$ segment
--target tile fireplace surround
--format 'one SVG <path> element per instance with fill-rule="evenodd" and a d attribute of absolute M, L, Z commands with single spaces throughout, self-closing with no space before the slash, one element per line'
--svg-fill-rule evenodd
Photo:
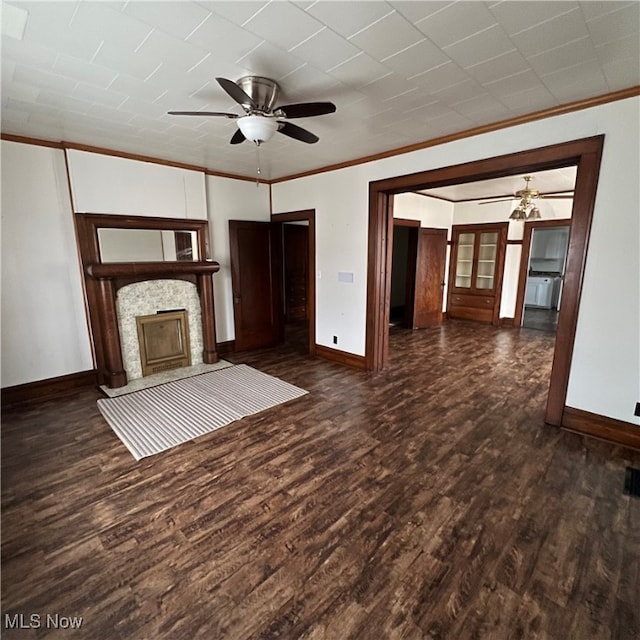
<path fill-rule="evenodd" d="M 195 285 L 189 281 L 165 279 L 161 280 L 150 280 L 129 284 L 117 291 L 117 313 L 124 368 L 129 382 L 143 376 L 140 353 L 136 317 L 156 314 L 159 311 L 185 309 L 188 314 L 188 322 L 191 364 L 195 365 L 203 363 L 202 323 L 199 296 Z"/>

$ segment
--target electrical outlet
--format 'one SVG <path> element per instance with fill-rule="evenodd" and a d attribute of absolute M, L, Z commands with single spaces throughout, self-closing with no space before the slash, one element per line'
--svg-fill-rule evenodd
<path fill-rule="evenodd" d="M 636 404 L 634 414 L 635 416 L 640 417 L 640 402 L 636 402 Z"/>
<path fill-rule="evenodd" d="M 333 338 L 333 344 L 336 345 L 338 344 L 338 337 L 334 335 Z"/>

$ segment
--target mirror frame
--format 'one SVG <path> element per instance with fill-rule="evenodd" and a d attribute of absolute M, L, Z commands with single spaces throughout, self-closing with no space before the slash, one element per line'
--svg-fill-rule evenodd
<path fill-rule="evenodd" d="M 75 213 L 78 244 L 83 265 L 83 269 L 92 264 L 102 264 L 101 260 L 98 233 L 99 228 L 181 231 L 195 231 L 197 235 L 198 261 L 204 261 L 210 258 L 209 251 L 208 221 L 201 220 L 107 214 Z"/>

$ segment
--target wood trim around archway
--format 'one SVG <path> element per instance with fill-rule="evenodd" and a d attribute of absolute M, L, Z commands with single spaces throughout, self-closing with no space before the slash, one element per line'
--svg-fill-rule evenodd
<path fill-rule="evenodd" d="M 562 305 L 560 313 L 545 421 L 550 424 L 560 426 L 565 405 L 589 235 L 592 221 L 604 136 L 592 137 L 462 164 L 375 181 L 369 184 L 369 208 L 367 309 L 365 363 L 368 370 L 376 371 L 384 368 L 388 357 L 388 322 L 390 299 L 390 268 L 393 218 L 392 207 L 393 195 L 405 192 L 576 165 L 577 171 L 573 204 L 571 239 L 568 251 Z"/>

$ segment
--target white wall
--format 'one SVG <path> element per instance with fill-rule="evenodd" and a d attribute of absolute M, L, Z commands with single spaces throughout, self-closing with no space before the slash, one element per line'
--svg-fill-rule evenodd
<path fill-rule="evenodd" d="M 422 227 L 446 229 L 450 230 L 453 221 L 454 209 L 453 203 L 419 194 L 409 192 L 400 194 L 394 196 L 394 217 L 416 220 L 420 221 Z"/>
<path fill-rule="evenodd" d="M 266 221 L 270 220 L 269 186 L 261 184 L 257 187 L 255 182 L 206 175 L 206 198 L 209 215 L 211 258 L 220 263 L 220 271 L 213 275 L 216 324 L 216 342 L 226 342 L 235 338 L 229 249 L 229 237 L 228 224 L 229 220 L 243 220 Z"/>
<path fill-rule="evenodd" d="M 275 184 L 273 188 L 273 212 L 316 207 L 318 229 L 317 260 L 323 278 L 318 281 L 317 334 L 319 344 L 329 345 L 331 334 L 347 336 L 339 348 L 360 355 L 364 355 L 366 311 L 366 278 L 368 211 L 368 185 L 370 181 L 443 167 L 604 133 L 606 137 L 600 177 L 567 399 L 567 405 L 629 422 L 640 423 L 632 414 L 640 392 L 639 353 L 640 290 L 638 284 L 638 244 L 639 240 L 638 201 L 640 98 L 631 98 L 580 111 L 541 120 L 365 164 Z M 357 275 L 348 296 L 342 295 L 335 274 L 350 264 Z"/>
<path fill-rule="evenodd" d="M 207 219 L 204 173 L 163 165 L 71 149 L 67 151 L 75 212 L 87 213 L 122 214 L 148 216 L 202 219 Z"/>
<path fill-rule="evenodd" d="M 83 299 L 80 269 L 66 178 L 64 156 L 61 150 L 2 141 L 2 334 L 1 385 L 6 387 L 93 369 L 93 363 Z"/>
<path fill-rule="evenodd" d="M 338 336 L 337 349 L 363 356 L 365 347 L 364 318 L 366 303 L 368 200 L 369 165 L 360 165 L 340 170 L 272 185 L 273 213 L 316 208 L 316 343 L 333 348 L 332 336 Z M 354 274 L 353 283 L 338 282 L 338 272 L 349 272 Z"/>

